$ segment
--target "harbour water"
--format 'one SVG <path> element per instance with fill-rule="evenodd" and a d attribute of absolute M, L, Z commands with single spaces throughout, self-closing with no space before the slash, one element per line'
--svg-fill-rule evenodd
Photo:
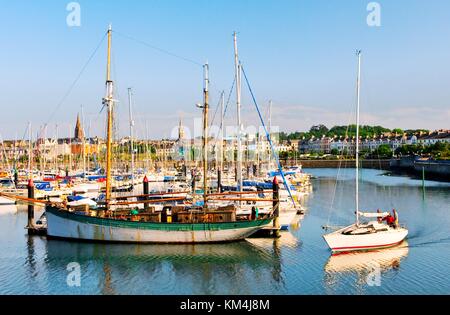
<path fill-rule="evenodd" d="M 400 222 L 407 225 L 410 232 L 407 242 L 398 247 L 378 252 L 336 256 L 332 257 L 322 237 L 324 225 L 348 225 L 354 221 L 354 169 L 305 169 L 314 176 L 312 193 L 304 200 L 307 211 L 300 221 L 279 239 L 253 239 L 239 243 L 198 245 L 128 245 L 83 243 L 52 240 L 37 236 L 28 237 L 25 229 L 27 214 L 25 206 L 0 206 L 0 294 L 450 294 L 450 250 L 450 183 L 426 181 L 424 190 L 421 181 L 403 177 L 384 175 L 383 171 L 365 169 L 361 170 L 360 200 L 361 210 L 390 210 L 394 208 L 399 212 Z M 80 286 L 70 286 L 66 280 L 70 273 L 67 269 L 70 263 L 79 263 L 81 277 Z"/>

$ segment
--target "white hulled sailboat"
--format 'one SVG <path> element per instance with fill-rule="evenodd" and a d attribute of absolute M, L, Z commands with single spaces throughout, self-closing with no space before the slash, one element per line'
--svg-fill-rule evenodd
<path fill-rule="evenodd" d="M 349 226 L 323 236 L 330 249 L 334 254 L 339 253 L 357 251 L 364 251 L 391 247 L 400 244 L 406 237 L 408 233 L 407 229 L 399 226 L 397 213 L 394 211 L 395 222 L 391 224 L 384 223 L 383 219 L 389 216 L 389 213 L 364 213 L 359 211 L 359 118 L 360 96 L 361 57 L 361 51 L 357 51 L 358 63 L 357 86 L 356 133 L 356 183 L 355 206 L 356 222 Z M 372 221 L 365 222 L 361 222 L 360 217 L 372 218 Z"/>

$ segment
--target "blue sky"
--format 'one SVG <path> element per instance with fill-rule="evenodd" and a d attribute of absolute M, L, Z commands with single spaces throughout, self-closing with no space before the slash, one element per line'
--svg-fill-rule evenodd
<path fill-rule="evenodd" d="M 180 116 L 188 127 L 192 127 L 193 119 L 200 114 L 194 104 L 202 99 L 202 70 L 200 66 L 150 48 L 122 35 L 127 35 L 196 62 L 210 64 L 212 113 L 217 103 L 220 90 L 229 90 L 233 80 L 234 70 L 232 31 L 237 31 L 240 56 L 262 109 L 266 110 L 268 99 L 274 100 L 273 124 L 287 131 L 306 130 L 314 124 L 323 123 L 329 126 L 352 122 L 355 99 L 356 49 L 363 50 L 362 93 L 362 123 L 404 128 L 450 128 L 450 2 L 445 0 L 421 1 L 417 0 L 377 1 L 381 6 L 381 27 L 369 27 L 366 22 L 368 1 L 282 0 L 219 0 L 79 1 L 81 9 L 81 27 L 69 27 L 66 22 L 68 1 L 43 0 L 39 1 L 0 1 L 0 135 L 4 138 L 22 137 L 29 120 L 35 129 L 48 122 L 47 136 L 53 136 L 58 123 L 60 136 L 66 136 L 83 104 L 86 127 L 91 135 L 104 135 L 104 113 L 99 114 L 104 88 L 106 43 L 102 44 L 71 92 L 59 108 L 57 106 L 100 41 L 110 22 L 113 26 L 113 73 L 118 95 L 118 125 L 121 133 L 126 135 L 128 114 L 126 93 L 128 87 L 133 87 L 137 134 L 144 137 L 146 123 L 151 138 L 169 137 Z M 243 115 L 245 124 L 256 124 L 257 117 L 248 92 L 243 88 Z M 234 93 L 227 117 L 229 125 L 235 121 Z"/>

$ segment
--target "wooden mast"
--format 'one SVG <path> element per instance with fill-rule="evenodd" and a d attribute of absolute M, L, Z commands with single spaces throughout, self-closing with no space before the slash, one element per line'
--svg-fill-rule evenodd
<path fill-rule="evenodd" d="M 68 174 L 66 175 L 70 176 L 70 172 L 72 171 L 72 139 L 71 135 L 72 131 L 72 127 L 70 123 L 69 125 L 69 154 L 68 163 L 69 161 Z"/>
<path fill-rule="evenodd" d="M 272 100 L 270 100 L 269 103 L 268 113 L 269 131 L 269 135 L 271 139 L 272 127 Z M 269 172 L 271 170 L 272 158 L 272 152 L 269 143 L 269 149 L 268 164 L 268 168 Z"/>
<path fill-rule="evenodd" d="M 225 91 L 222 91 L 221 96 L 220 109 L 221 113 L 220 136 L 220 147 L 219 152 L 220 150 L 219 164 L 219 168 L 222 173 L 223 171 L 224 149 L 223 143 L 224 141 L 224 107 L 225 95 Z"/>
<path fill-rule="evenodd" d="M 209 98 L 209 65 L 206 63 L 204 66 L 204 88 L 203 93 L 204 93 L 203 116 L 203 187 L 204 207 L 206 210 L 207 206 L 207 200 L 208 178 L 208 155 L 207 157 L 208 149 L 208 120 Z"/>
<path fill-rule="evenodd" d="M 28 179 L 32 179 L 33 177 L 32 171 L 33 163 L 33 154 L 32 135 L 32 131 L 31 122 L 28 123 L 29 135 L 29 140 L 28 165 Z"/>
<path fill-rule="evenodd" d="M 134 183 L 134 164 L 135 160 L 134 155 L 134 141 L 133 143 L 134 132 L 133 134 L 134 123 L 132 111 L 132 88 L 128 88 L 128 92 L 129 110 L 129 114 L 130 134 L 130 144 L 131 164 L 131 184 L 133 187 Z"/>
<path fill-rule="evenodd" d="M 111 178 L 112 138 L 112 118 L 113 96 L 113 83 L 110 76 L 111 72 L 110 70 L 111 60 L 111 38 L 112 28 L 110 24 L 107 35 L 108 37 L 107 63 L 106 89 L 106 95 L 103 100 L 103 104 L 107 107 L 107 135 L 106 170 L 106 204 L 108 208 L 111 197 Z"/>
<path fill-rule="evenodd" d="M 242 134 L 241 125 L 241 65 L 239 61 L 237 43 L 237 33 L 235 32 L 233 33 L 234 45 L 235 69 L 236 94 L 237 119 L 237 177 L 237 181 L 238 191 L 242 191 L 242 153 L 241 149 L 242 145 L 241 134 Z"/>
<path fill-rule="evenodd" d="M 86 178 L 86 153 L 85 149 L 86 145 L 85 138 L 84 116 L 83 105 L 81 105 L 81 127 L 82 133 L 81 131 L 82 137 L 82 149 L 83 167 L 83 178 Z"/>

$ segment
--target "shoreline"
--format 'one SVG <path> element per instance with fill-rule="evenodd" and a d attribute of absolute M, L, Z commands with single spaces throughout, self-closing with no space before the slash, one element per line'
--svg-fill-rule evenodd
<path fill-rule="evenodd" d="M 355 168 L 355 160 L 351 160 L 347 159 L 343 160 L 326 160 L 316 159 L 314 160 L 280 160 L 283 166 L 292 166 L 296 164 L 301 164 L 303 168 Z M 382 159 L 384 160 L 360 160 L 360 168 L 366 168 L 384 170 L 388 171 L 391 170 L 390 165 L 390 160 Z"/>

